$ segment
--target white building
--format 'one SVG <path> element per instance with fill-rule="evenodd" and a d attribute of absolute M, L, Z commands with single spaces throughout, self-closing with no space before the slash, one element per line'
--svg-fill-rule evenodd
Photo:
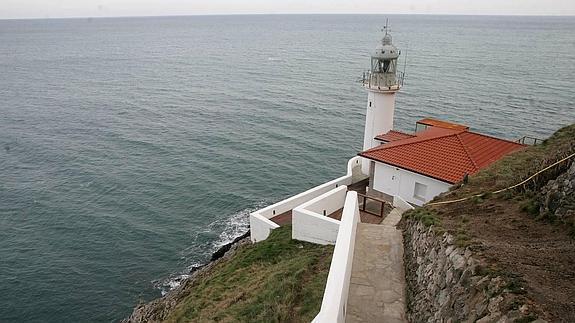
<path fill-rule="evenodd" d="M 417 122 L 415 133 L 408 133 L 394 130 L 395 95 L 403 86 L 403 74 L 397 71 L 400 52 L 393 44 L 391 35 L 386 31 L 380 44 L 372 55 L 370 71 L 364 73 L 363 85 L 367 92 L 366 118 L 364 132 L 363 151 L 348 161 L 347 173 L 343 176 L 251 213 L 250 218 L 251 241 L 256 242 L 265 240 L 273 229 L 286 225 L 292 225 L 292 236 L 298 239 L 318 243 L 334 243 L 337 236 L 346 193 L 356 191 L 362 221 L 381 221 L 390 207 L 407 209 L 415 205 L 422 205 L 464 178 L 468 174 L 474 173 L 508 153 L 525 146 L 517 143 L 471 132 L 467 126 L 429 118 Z M 365 205 L 376 205 L 379 209 L 371 210 Z"/>
<path fill-rule="evenodd" d="M 439 194 L 448 190 L 450 186 L 462 180 L 466 175 L 474 173 L 487 166 L 506 154 L 525 146 L 518 143 L 473 132 L 466 126 L 429 118 L 418 121 L 416 129 L 423 129 L 412 134 L 392 130 L 373 138 L 381 144 L 358 154 L 368 159 L 370 174 L 369 195 L 378 196 L 385 199 L 395 196 L 399 196 L 410 203 L 417 205 L 421 205 L 429 201 Z"/>

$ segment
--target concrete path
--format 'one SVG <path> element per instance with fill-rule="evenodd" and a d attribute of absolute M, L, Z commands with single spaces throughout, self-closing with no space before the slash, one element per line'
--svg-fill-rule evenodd
<path fill-rule="evenodd" d="M 394 227 L 401 218 L 401 210 L 393 209 L 380 225 L 363 223 L 358 224 L 355 246 L 350 286 L 346 314 L 346 323 L 359 322 L 384 323 L 407 322 L 405 315 L 405 278 L 403 264 L 403 244 L 401 232 Z"/>

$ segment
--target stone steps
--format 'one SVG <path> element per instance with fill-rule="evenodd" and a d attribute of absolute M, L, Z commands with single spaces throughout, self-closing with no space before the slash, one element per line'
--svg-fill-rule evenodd
<path fill-rule="evenodd" d="M 407 322 L 405 316 L 405 280 L 403 264 L 403 242 L 401 232 L 394 227 L 401 218 L 401 211 L 395 208 L 384 220 L 381 225 L 358 223 L 349 293 L 346 311 L 346 322 Z"/>

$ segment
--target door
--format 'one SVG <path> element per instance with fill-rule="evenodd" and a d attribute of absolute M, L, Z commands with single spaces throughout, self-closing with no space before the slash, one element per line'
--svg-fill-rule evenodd
<path fill-rule="evenodd" d="M 390 193 L 387 194 L 394 195 L 399 195 L 400 191 L 400 172 L 398 168 L 395 168 L 391 176 L 390 181 Z"/>

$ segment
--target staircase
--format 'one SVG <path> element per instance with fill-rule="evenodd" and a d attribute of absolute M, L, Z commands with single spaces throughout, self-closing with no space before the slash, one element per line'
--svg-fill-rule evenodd
<path fill-rule="evenodd" d="M 358 223 L 349 292 L 346 311 L 346 322 L 367 322 L 382 323 L 407 322 L 405 315 L 405 279 L 403 263 L 403 243 L 401 231 L 396 229 L 396 225 L 401 218 L 402 210 L 396 208 L 379 224 Z"/>

